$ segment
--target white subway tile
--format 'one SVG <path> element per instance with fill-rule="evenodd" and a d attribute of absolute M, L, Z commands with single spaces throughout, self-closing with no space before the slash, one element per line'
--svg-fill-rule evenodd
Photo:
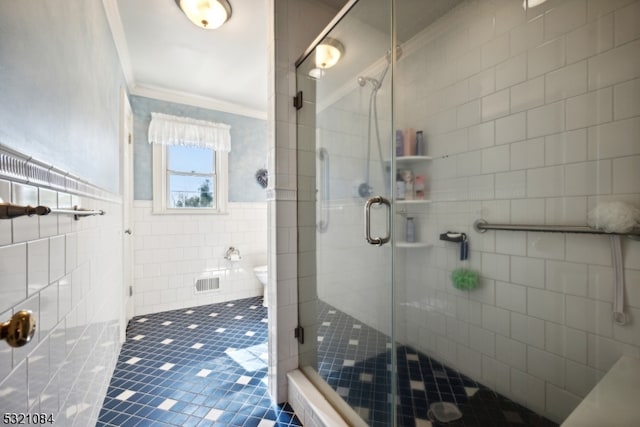
<path fill-rule="evenodd" d="M 495 304 L 495 281 L 486 278 L 481 276 L 480 278 L 478 287 L 473 291 L 475 292 L 470 293 L 469 297 L 474 300 L 486 304 Z"/>
<path fill-rule="evenodd" d="M 528 355 L 527 372 L 532 375 L 556 385 L 560 387 L 564 387 L 565 372 L 564 359 L 548 352 L 529 346 L 527 350 Z"/>
<path fill-rule="evenodd" d="M 587 201 L 586 197 L 560 197 L 546 199 L 545 214 L 545 224 L 552 225 L 582 225 L 586 224 L 587 212 Z"/>
<path fill-rule="evenodd" d="M 588 288 L 589 286 L 588 294 L 589 298 L 602 301 L 613 302 L 613 285 L 615 282 L 613 270 L 614 268 L 596 265 L 588 265 Z"/>
<path fill-rule="evenodd" d="M 546 260 L 546 288 L 553 291 L 572 295 L 587 296 L 588 292 L 587 265 L 580 263 L 571 263 L 559 261 Z"/>
<path fill-rule="evenodd" d="M 482 124 L 470 127 L 468 130 L 468 144 L 469 150 L 474 150 L 489 147 L 494 145 L 494 122 L 487 122 Z"/>
<path fill-rule="evenodd" d="M 511 157 L 510 166 L 512 170 L 537 168 L 545 166 L 545 140 L 542 138 L 539 138 L 511 144 Z"/>
<path fill-rule="evenodd" d="M 566 125 L 567 129 L 575 129 L 604 123 L 612 120 L 613 116 L 613 92 L 611 88 L 606 88 L 601 90 L 567 99 L 566 104 Z"/>
<path fill-rule="evenodd" d="M 499 393 L 508 394 L 510 389 L 510 371 L 509 366 L 497 361 L 495 358 L 482 355 L 482 382 Z"/>
<path fill-rule="evenodd" d="M 637 308 L 640 308 L 640 286 L 627 286 L 625 300 L 627 305 Z M 624 272 L 625 283 L 640 283 L 640 271 L 636 270 L 626 269 Z"/>
<path fill-rule="evenodd" d="M 472 177 L 468 179 L 468 200 L 486 200 L 493 199 L 495 194 L 494 183 L 494 174 L 487 174 L 485 175 L 479 175 Z"/>
<path fill-rule="evenodd" d="M 599 375 L 597 371 L 582 364 L 575 363 L 571 361 L 566 361 L 566 389 L 570 392 L 580 397 L 585 397 L 593 388 L 597 383 L 599 379 Z"/>
<path fill-rule="evenodd" d="M 572 63 L 589 57 L 605 51 L 613 47 L 613 15 L 606 15 L 572 32 L 566 36 L 567 56 L 567 63 Z"/>
<path fill-rule="evenodd" d="M 511 255 L 526 256 L 526 233 L 496 233 L 496 252 Z"/>
<path fill-rule="evenodd" d="M 495 9 L 495 28 L 496 34 L 501 34 L 506 31 L 526 25 L 526 13 L 521 4 L 516 4 L 516 2 L 505 2 Z"/>
<path fill-rule="evenodd" d="M 464 54 L 458 57 L 456 63 L 456 70 L 457 80 L 459 81 L 469 77 L 478 74 L 482 69 L 482 51 L 479 49 L 472 49 L 474 50 L 469 50 Z M 472 100 L 475 96 L 471 98 Z"/>
<path fill-rule="evenodd" d="M 528 256 L 551 259 L 564 259 L 565 251 L 565 236 L 561 233 L 551 233 L 529 232 L 527 233 L 528 247 Z"/>
<path fill-rule="evenodd" d="M 640 115 L 640 79 L 636 79 L 615 86 L 614 91 L 614 115 L 615 121 Z"/>
<path fill-rule="evenodd" d="M 27 367 L 28 379 L 28 389 L 30 400 L 39 403 L 40 395 L 48 383 L 51 376 L 49 350 L 49 340 L 45 339 L 40 342 L 38 346 L 33 348 L 27 360 L 28 368 Z"/>
<path fill-rule="evenodd" d="M 496 144 L 503 144 L 523 140 L 526 136 L 526 116 L 524 112 L 517 114 L 515 114 L 495 120 Z"/>
<path fill-rule="evenodd" d="M 12 226 L 13 242 L 15 243 L 38 239 L 39 235 L 39 217 L 19 217 L 11 220 Z M 36 206 L 38 202 L 38 188 L 31 186 L 13 182 L 12 185 L 12 203 L 24 206 L 27 205 Z"/>
<path fill-rule="evenodd" d="M 508 88 L 482 98 L 482 120 L 485 121 L 494 119 L 508 114 L 509 112 L 510 97 Z"/>
<path fill-rule="evenodd" d="M 469 99 L 473 99 L 483 97 L 495 91 L 495 70 L 491 68 L 470 77 L 468 82 L 469 86 L 468 88 L 469 92 Z"/>
<path fill-rule="evenodd" d="M 640 346 L 640 334 L 638 334 L 637 326 L 640 319 L 640 309 L 633 307 L 625 307 L 625 314 L 627 317 L 627 324 L 623 325 L 614 324 L 614 338 L 619 341 L 637 346 Z"/>
<path fill-rule="evenodd" d="M 552 134 L 562 132 L 565 128 L 565 103 L 562 101 L 529 110 L 527 113 L 527 136 L 530 138 Z"/>
<path fill-rule="evenodd" d="M 543 168 L 527 170 L 527 193 L 528 197 L 547 197 L 562 196 L 564 191 L 563 184 L 565 180 L 565 169 L 561 166 L 552 166 Z"/>
<path fill-rule="evenodd" d="M 489 331 L 485 329 L 470 325 L 469 328 L 469 346 L 473 349 L 491 357 L 495 357 L 495 333 Z"/>
<path fill-rule="evenodd" d="M 495 174 L 495 197 L 498 199 L 508 199 L 522 197 L 526 196 L 526 176 L 524 170 L 515 172 L 499 173 Z"/>
<path fill-rule="evenodd" d="M 526 312 L 526 287 L 499 281 L 496 284 L 496 305 L 503 308 L 525 314 Z"/>
<path fill-rule="evenodd" d="M 619 358 L 624 354 L 638 358 L 640 357 L 640 348 L 637 346 L 633 346 L 608 338 L 589 333 L 587 338 L 588 354 L 588 365 L 602 371 L 608 371 Z"/>
<path fill-rule="evenodd" d="M 19 413 L 27 413 L 29 409 L 28 387 L 27 374 L 27 363 L 16 364 L 16 365 L 10 375 L 4 379 L 4 381 L 0 383 L 0 395 L 3 396 L 3 408 L 6 408 L 12 412 Z"/>
<path fill-rule="evenodd" d="M 548 383 L 546 385 L 546 411 L 551 419 L 561 422 L 567 418 L 571 413 L 580 403 L 582 399 L 581 398 L 570 393 L 565 390 Z"/>
<path fill-rule="evenodd" d="M 65 274 L 65 236 L 57 236 L 49 239 L 49 281 L 52 282 L 57 280 Z"/>
<path fill-rule="evenodd" d="M 47 215 L 39 217 L 40 237 L 55 236 L 58 232 L 58 215 Z M 53 208 L 57 208 L 57 192 L 51 190 L 40 188 L 39 191 L 39 204 Z"/>
<path fill-rule="evenodd" d="M 611 176 L 612 178 L 611 164 L 611 160 L 601 160 L 593 162 L 586 162 L 576 163 L 565 166 L 565 187 L 564 194 L 568 196 L 602 194 L 610 194 L 612 187 Z"/>
<path fill-rule="evenodd" d="M 457 127 L 460 128 L 466 127 L 480 123 L 480 112 L 481 108 L 480 104 L 480 100 L 475 100 L 468 103 L 461 105 L 457 108 Z"/>
<path fill-rule="evenodd" d="M 613 193 L 637 193 L 639 189 L 638 184 L 640 181 L 640 156 L 633 156 L 613 160 Z"/>
<path fill-rule="evenodd" d="M 482 274 L 490 279 L 501 280 L 505 281 L 509 279 L 510 260 L 508 255 L 494 254 L 484 252 L 482 255 Z"/>
<path fill-rule="evenodd" d="M 2 285 L 0 288 L 0 311 L 4 311 L 11 308 L 18 303 L 27 297 L 27 249 L 26 244 L 19 244 L 8 246 L 0 247 L 0 282 Z"/>
<path fill-rule="evenodd" d="M 545 164 L 549 166 L 584 161 L 587 159 L 587 129 L 577 130 L 551 135 L 545 137 Z"/>
<path fill-rule="evenodd" d="M 474 17 L 474 19 L 468 24 L 469 38 L 469 45 L 471 48 L 482 45 L 491 40 L 494 35 L 494 18 L 492 14 L 484 14 L 480 13 Z"/>
<path fill-rule="evenodd" d="M 528 75 L 529 79 L 543 74 L 561 67 L 565 64 L 565 43 L 564 38 L 557 38 L 528 51 Z"/>
<path fill-rule="evenodd" d="M 634 1 L 635 0 L 588 0 L 588 20 L 590 21 L 599 17 L 621 8 Z"/>
<path fill-rule="evenodd" d="M 55 282 L 40 291 L 40 306 L 39 310 L 40 322 L 38 326 L 39 332 L 42 337 L 46 336 L 58 322 L 58 283 Z"/>
<path fill-rule="evenodd" d="M 611 337 L 613 334 L 612 311 L 612 304 L 605 302 L 592 300 L 587 298 L 577 296 L 567 295 L 566 300 L 566 324 L 571 327 L 588 332 L 595 333 L 602 336 L 607 336 Z"/>
<path fill-rule="evenodd" d="M 599 159 L 626 156 L 636 154 L 640 154 L 640 144 L 637 137 L 640 133 L 640 118 L 633 118 L 625 120 L 618 121 L 589 128 L 588 135 L 588 153 L 589 159 Z"/>
<path fill-rule="evenodd" d="M 496 358 L 505 363 L 520 370 L 526 370 L 526 364 L 527 346 L 522 343 L 500 335 L 496 335 L 495 339 L 496 349 Z"/>
<path fill-rule="evenodd" d="M 598 236 L 571 234 L 566 235 L 566 260 L 570 261 L 607 266 L 611 266 L 611 254 L 609 240 L 606 236 Z"/>
<path fill-rule="evenodd" d="M 527 59 L 526 54 L 521 54 L 503 62 L 495 67 L 496 90 L 500 90 L 513 85 L 523 82 L 527 79 L 526 72 L 527 74 Z M 586 74 L 585 79 L 586 81 Z"/>
<path fill-rule="evenodd" d="M 587 333 L 583 331 L 566 327 L 552 322 L 545 322 L 545 349 L 556 354 L 581 363 L 586 363 L 587 359 Z"/>
<path fill-rule="evenodd" d="M 567 66 L 552 72 L 545 75 L 545 98 L 547 103 L 553 102 L 573 96 L 585 93 L 587 90 L 587 61 L 582 61 Z"/>
<path fill-rule="evenodd" d="M 543 412 L 545 405 L 545 384 L 542 380 L 513 368 L 511 370 L 511 389 L 514 400 L 522 403 L 531 409 L 538 412 Z"/>
<path fill-rule="evenodd" d="M 544 76 L 542 76 L 537 78 L 528 80 L 520 84 L 514 86 L 510 88 L 511 100 L 511 112 L 513 113 L 526 110 L 543 105 L 545 95 Z"/>
<path fill-rule="evenodd" d="M 636 78 L 640 76 L 640 49 L 640 39 L 610 50 L 589 59 L 588 67 L 589 71 L 588 75 L 589 89 L 594 90 Z"/>
<path fill-rule="evenodd" d="M 564 322 L 565 314 L 565 296 L 559 293 L 546 291 L 532 288 L 527 288 L 527 311 L 529 315 L 554 322 L 560 323 Z"/>
<path fill-rule="evenodd" d="M 27 275 L 27 288 L 29 296 L 38 291 L 49 284 L 49 239 L 40 239 L 42 240 L 32 241 L 27 243 L 27 264 L 28 268 Z"/>
<path fill-rule="evenodd" d="M 615 44 L 618 46 L 624 43 L 640 38 L 640 3 L 636 2 L 626 7 L 615 11 Z"/>
<path fill-rule="evenodd" d="M 510 312 L 507 310 L 484 304 L 482 310 L 482 322 L 483 328 L 488 329 L 504 336 L 509 336 L 510 332 Z"/>
<path fill-rule="evenodd" d="M 543 16 L 541 15 L 538 17 L 531 20 L 524 25 L 515 27 L 511 32 L 511 41 L 510 39 L 511 54 L 514 55 L 525 52 L 542 44 L 544 37 L 544 23 Z"/>
<path fill-rule="evenodd" d="M 480 353 L 465 346 L 459 345 L 456 347 L 457 357 L 458 369 L 465 374 L 472 377 L 481 377 L 482 373 L 481 362 L 482 358 Z"/>
<path fill-rule="evenodd" d="M 545 269 L 544 260 L 533 258 L 511 256 L 511 282 L 528 286 L 531 286 L 539 288 L 544 288 L 545 282 Z"/>
<path fill-rule="evenodd" d="M 511 338 L 536 347 L 543 349 L 545 345 L 545 324 L 543 320 L 529 316 L 513 312 L 511 312 L 511 322 L 510 326 Z"/>
<path fill-rule="evenodd" d="M 481 49 L 482 55 L 482 68 L 485 69 L 491 67 L 504 61 L 509 58 L 509 45 L 510 39 L 509 34 L 504 34 L 493 39 L 484 44 Z"/>
<path fill-rule="evenodd" d="M 482 173 L 492 173 L 504 171 L 509 171 L 509 161 L 510 153 L 508 144 L 501 146 L 489 148 L 482 150 Z"/>
<path fill-rule="evenodd" d="M 544 25 L 545 39 L 548 40 L 555 38 L 582 26 L 586 23 L 587 11 L 585 0 L 576 0 L 572 1 L 566 1 L 551 9 L 544 15 Z"/>

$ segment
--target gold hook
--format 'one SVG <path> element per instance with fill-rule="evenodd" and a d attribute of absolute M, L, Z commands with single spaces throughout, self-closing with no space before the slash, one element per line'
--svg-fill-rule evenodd
<path fill-rule="evenodd" d="M 21 347 L 30 342 L 36 331 L 36 325 L 35 318 L 30 310 L 21 310 L 14 314 L 10 320 L 1 324 L 0 325 L 0 340 L 5 340 L 12 347 Z"/>

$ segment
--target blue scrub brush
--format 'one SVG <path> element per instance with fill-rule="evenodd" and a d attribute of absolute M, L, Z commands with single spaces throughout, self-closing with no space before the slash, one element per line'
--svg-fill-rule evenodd
<path fill-rule="evenodd" d="M 471 270 L 463 268 L 459 268 L 452 271 L 451 275 L 451 279 L 454 287 L 461 290 L 471 290 L 477 287 L 479 279 L 478 274 L 476 271 Z"/>

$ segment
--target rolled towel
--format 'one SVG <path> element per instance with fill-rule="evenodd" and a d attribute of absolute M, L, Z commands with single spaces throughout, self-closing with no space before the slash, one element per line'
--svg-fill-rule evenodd
<path fill-rule="evenodd" d="M 640 209 L 639 209 L 627 203 L 617 201 L 600 203 L 588 213 L 587 220 L 588 225 L 593 228 L 602 230 L 609 233 L 626 233 L 630 231 L 634 228 L 640 225 Z"/>

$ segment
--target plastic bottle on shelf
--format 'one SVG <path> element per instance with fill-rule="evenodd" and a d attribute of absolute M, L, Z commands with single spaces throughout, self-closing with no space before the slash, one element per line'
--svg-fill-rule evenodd
<path fill-rule="evenodd" d="M 416 155 L 419 156 L 424 156 L 425 154 L 424 139 L 424 135 L 422 130 L 416 132 Z"/>
<path fill-rule="evenodd" d="M 415 236 L 415 225 L 414 218 L 412 217 L 407 217 L 406 220 L 406 241 L 410 243 L 414 243 L 416 241 Z"/>
<path fill-rule="evenodd" d="M 396 199 L 399 200 L 404 200 L 406 195 L 406 185 L 404 180 L 401 174 L 397 172 L 396 179 Z"/>
<path fill-rule="evenodd" d="M 404 139 L 403 132 L 400 130 L 396 130 L 396 156 L 403 156 L 404 152 Z"/>

